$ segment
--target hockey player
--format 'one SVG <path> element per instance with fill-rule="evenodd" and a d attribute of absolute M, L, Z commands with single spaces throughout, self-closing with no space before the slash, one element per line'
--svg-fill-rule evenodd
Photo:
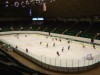
<path fill-rule="evenodd" d="M 62 53 L 64 50 L 64 46 L 62 49 Z"/>
<path fill-rule="evenodd" d="M 59 41 L 61 42 L 61 38 Z"/>
<path fill-rule="evenodd" d="M 47 42 L 46 47 L 48 47 L 48 43 Z"/>
<path fill-rule="evenodd" d="M 68 46 L 68 51 L 70 48 L 70 46 Z"/>
<path fill-rule="evenodd" d="M 54 39 L 57 41 L 57 38 Z"/>
<path fill-rule="evenodd" d="M 83 48 L 86 48 L 84 44 L 82 44 Z"/>
<path fill-rule="evenodd" d="M 27 35 L 24 36 L 27 37 Z"/>
<path fill-rule="evenodd" d="M 68 40 L 68 43 L 70 43 L 70 40 Z"/>
<path fill-rule="evenodd" d="M 28 49 L 26 47 L 26 52 L 28 52 Z"/>
<path fill-rule="evenodd" d="M 55 43 L 53 43 L 53 47 L 55 47 Z"/>
<path fill-rule="evenodd" d="M 58 56 L 60 56 L 59 52 L 58 51 L 56 52 Z"/>
<path fill-rule="evenodd" d="M 94 44 L 93 43 L 93 48 L 96 49 Z"/>
<path fill-rule="evenodd" d="M 41 46 L 42 42 L 40 42 L 40 44 Z"/>
<path fill-rule="evenodd" d="M 15 48 L 17 49 L 18 48 L 17 44 Z"/>

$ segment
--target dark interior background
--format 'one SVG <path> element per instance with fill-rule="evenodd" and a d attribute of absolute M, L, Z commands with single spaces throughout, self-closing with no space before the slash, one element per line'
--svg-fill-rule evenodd
<path fill-rule="evenodd" d="M 8 1 L 10 2 L 9 7 L 5 7 L 5 2 L 6 0 L 0 0 L 0 17 L 29 17 L 29 9 L 32 9 L 32 16 L 30 17 L 38 17 L 38 16 L 42 17 L 40 16 L 45 17 L 77 17 L 92 16 L 96 16 L 100 15 L 100 0 L 55 0 L 54 2 L 50 2 L 47 0 L 47 11 L 44 12 L 42 8 L 42 5 L 38 5 L 32 4 L 32 3 L 24 8 L 20 7 L 20 6 L 17 8 L 13 6 L 10 6 L 14 4 L 12 3 L 15 1 L 17 0 L 9 0 Z M 17 1 L 21 2 L 19 1 L 26 1 L 24 0 L 18 0 Z"/>

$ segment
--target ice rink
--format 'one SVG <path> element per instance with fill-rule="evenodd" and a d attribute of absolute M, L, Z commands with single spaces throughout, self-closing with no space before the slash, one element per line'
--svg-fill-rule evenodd
<path fill-rule="evenodd" d="M 15 34 L 13 35 L 6 35 L 0 36 L 0 40 L 1 39 L 8 43 L 12 46 L 15 47 L 17 46 L 19 50 L 20 50 L 25 53 L 47 64 L 58 66 L 67 67 L 71 67 L 71 66 L 75 67 L 80 66 L 85 66 L 93 64 L 99 61 L 100 60 L 98 56 L 98 60 L 86 60 L 87 57 L 91 57 L 92 56 L 94 58 L 99 55 L 100 55 L 100 46 L 95 45 L 95 49 L 92 44 L 90 44 L 79 42 L 74 41 L 61 38 L 48 36 L 36 34 L 21 34 L 17 35 Z M 27 49 L 28 51 L 25 50 Z M 58 51 L 58 55 L 57 53 Z"/>

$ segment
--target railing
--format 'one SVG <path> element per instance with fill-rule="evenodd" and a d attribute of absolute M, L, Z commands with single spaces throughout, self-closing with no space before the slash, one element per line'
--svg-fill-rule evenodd
<path fill-rule="evenodd" d="M 28 53 L 24 51 L 20 50 L 16 50 L 14 51 L 21 55 L 35 63 L 47 69 L 58 71 L 67 72 L 77 72 L 87 70 L 92 68 L 96 66 L 96 64 L 98 64 L 100 60 L 100 54 L 93 57 L 93 60 L 81 59 L 67 59 L 53 58 L 42 55 L 38 56 L 40 55 L 36 55 L 32 53 L 33 54 L 29 53 Z"/>

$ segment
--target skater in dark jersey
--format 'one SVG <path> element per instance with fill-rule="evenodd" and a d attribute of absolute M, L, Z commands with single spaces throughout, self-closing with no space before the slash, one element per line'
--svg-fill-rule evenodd
<path fill-rule="evenodd" d="M 68 46 L 68 51 L 70 48 L 70 46 Z"/>
<path fill-rule="evenodd" d="M 58 56 L 60 56 L 59 52 L 58 51 L 56 52 Z"/>
<path fill-rule="evenodd" d="M 26 47 L 26 52 L 28 52 L 28 49 Z"/>
<path fill-rule="evenodd" d="M 64 50 L 64 46 L 62 49 L 62 53 Z"/>

